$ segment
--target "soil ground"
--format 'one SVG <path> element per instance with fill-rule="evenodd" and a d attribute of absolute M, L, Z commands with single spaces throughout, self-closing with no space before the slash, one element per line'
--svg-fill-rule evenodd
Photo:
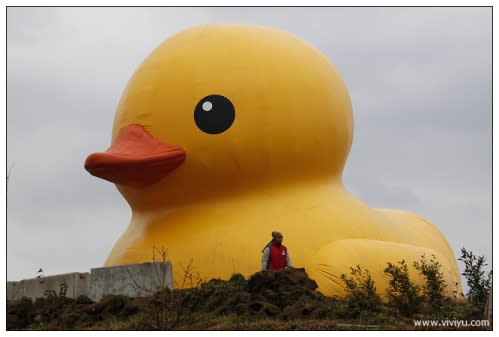
<path fill-rule="evenodd" d="M 378 312 L 352 317 L 344 300 L 337 298 L 324 296 L 316 290 L 317 284 L 309 278 L 304 269 L 297 268 L 275 272 L 259 272 L 253 275 L 247 281 L 241 274 L 234 274 L 229 281 L 214 279 L 196 288 L 170 290 L 166 289 L 153 293 L 149 296 L 132 298 L 119 295 L 107 295 L 97 303 L 84 296 L 74 299 L 56 296 L 40 298 L 33 302 L 26 298 L 16 301 L 7 301 L 7 330 L 14 330 L 415 330 L 413 319 L 425 317 L 401 317 L 384 307 Z"/>

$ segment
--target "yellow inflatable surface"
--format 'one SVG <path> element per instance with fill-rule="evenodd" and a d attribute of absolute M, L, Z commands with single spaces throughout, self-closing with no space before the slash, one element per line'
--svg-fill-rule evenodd
<path fill-rule="evenodd" d="M 353 139 L 353 123 L 351 103 L 345 84 L 331 62 L 314 47 L 287 33 L 266 27 L 239 25 L 204 25 L 178 33 L 161 44 L 142 63 L 129 82 L 118 105 L 113 128 L 111 147 L 105 152 L 90 154 L 84 165 L 91 174 L 114 182 L 133 210 L 131 222 L 113 248 L 105 262 L 106 266 L 152 261 L 152 247 L 167 247 L 174 268 L 179 272 L 192 258 L 194 271 L 204 279 L 230 277 L 232 273 L 239 272 L 247 276 L 260 270 L 261 251 L 275 229 L 284 233 L 284 242 L 296 267 L 305 267 L 310 277 L 317 281 L 320 291 L 328 295 L 344 293 L 339 276 L 357 264 L 370 271 L 380 292 L 387 287 L 387 279 L 383 272 L 387 262 L 418 260 L 423 253 L 436 256 L 443 268 L 448 293 L 461 292 L 460 278 L 455 258 L 447 241 L 438 228 L 418 215 L 403 211 L 371 208 L 351 195 L 342 185 L 342 173 Z"/>

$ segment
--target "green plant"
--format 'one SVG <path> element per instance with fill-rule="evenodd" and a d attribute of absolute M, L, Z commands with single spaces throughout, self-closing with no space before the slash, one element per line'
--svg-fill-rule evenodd
<path fill-rule="evenodd" d="M 444 291 L 446 285 L 441 268 L 441 264 L 436 260 L 436 256 L 432 255 L 428 261 L 424 253 L 418 261 L 414 261 L 413 264 L 414 268 L 426 279 L 422 289 L 424 300 L 428 302 L 434 312 L 439 312 L 443 309 Z"/>
<path fill-rule="evenodd" d="M 396 309 L 396 310 L 405 315 L 411 315 L 414 313 L 419 311 L 419 307 L 423 299 L 420 293 L 420 288 L 410 280 L 409 276 L 407 263 L 403 260 L 402 260 L 396 265 L 389 262 L 387 267 L 384 269 L 384 273 L 390 277 L 389 282 L 389 286 L 387 290 L 388 303 Z"/>
<path fill-rule="evenodd" d="M 30 298 L 26 297 L 22 297 L 21 299 L 17 301 L 17 303 L 15 313 L 17 319 L 19 323 L 19 327 L 21 328 L 25 328 L 26 327 L 33 321 L 34 315 L 33 311 L 34 311 L 33 301 Z"/>
<path fill-rule="evenodd" d="M 59 284 L 59 290 L 58 294 L 55 290 L 49 289 L 44 291 L 43 296 L 49 300 L 57 300 L 55 299 L 66 297 L 68 286 L 65 280 Z"/>
<path fill-rule="evenodd" d="M 58 298 L 58 297 L 57 293 L 53 290 L 45 290 L 43 294 L 43 296 L 49 300 L 54 300 Z"/>
<path fill-rule="evenodd" d="M 487 275 L 483 267 L 487 266 L 485 256 L 476 256 L 473 252 L 465 250 L 464 246 L 461 250 L 461 257 L 457 259 L 461 261 L 465 264 L 465 269 L 462 274 L 465 278 L 469 289 L 466 295 L 467 300 L 471 303 L 482 307 L 486 304 L 487 297 L 490 291 L 492 282 L 492 270 Z"/>
<path fill-rule="evenodd" d="M 66 293 L 67 293 L 68 286 L 65 279 L 59 285 L 59 297 L 66 297 Z"/>
<path fill-rule="evenodd" d="M 362 270 L 359 264 L 355 268 L 351 267 L 350 277 L 342 273 L 341 278 L 345 285 L 346 296 L 345 297 L 348 312 L 352 317 L 357 317 L 364 312 L 378 312 L 382 303 L 381 299 L 377 293 L 374 281 L 367 269 Z"/>
<path fill-rule="evenodd" d="M 33 318 L 33 322 L 29 327 L 30 329 L 35 330 L 43 330 L 47 328 L 47 326 L 43 319 L 41 315 L 37 315 Z"/>

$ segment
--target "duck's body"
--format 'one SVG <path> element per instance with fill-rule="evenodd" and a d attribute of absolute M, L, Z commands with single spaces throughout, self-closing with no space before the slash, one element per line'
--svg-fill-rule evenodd
<path fill-rule="evenodd" d="M 166 247 L 177 277 L 192 259 L 193 271 L 205 280 L 215 277 L 228 278 L 233 273 L 251 274 L 260 269 L 261 252 L 271 231 L 278 229 L 283 233 L 295 266 L 304 267 L 325 294 L 342 294 L 343 286 L 339 277 L 357 265 L 370 270 L 379 291 L 383 293 L 387 283 L 383 270 L 388 262 L 419 260 L 422 254 L 434 255 L 441 264 L 449 295 L 461 291 L 458 269 L 453 253 L 441 232 L 429 222 L 409 212 L 372 209 L 355 198 L 343 187 L 341 176 L 353 137 L 353 121 L 348 93 L 334 67 L 315 49 L 286 33 L 261 27 L 212 25 L 195 28 L 179 34 L 164 43 L 149 56 L 129 83 L 118 108 L 113 135 L 113 147 L 107 152 L 89 156 L 86 168 L 94 174 L 114 182 L 130 204 L 133 214 L 128 228 L 113 248 L 106 262 L 107 266 L 151 261 L 154 247 Z M 210 111 L 224 115 L 225 119 L 206 124 L 203 119 Z M 168 141 L 179 146 L 162 145 Z"/>
<path fill-rule="evenodd" d="M 183 270 L 192 262 L 193 269 L 204 280 L 216 277 L 229 278 L 234 271 L 249 276 L 260 268 L 261 250 L 271 229 L 278 228 L 284 233 L 294 264 L 305 268 L 311 277 L 317 281 L 323 293 L 339 295 L 343 293 L 344 285 L 339 278 L 342 273 L 348 273 L 350 267 L 359 265 L 370 270 L 381 293 L 387 286 L 387 280 L 382 273 L 388 262 L 418 261 L 423 253 L 430 257 L 435 254 L 442 265 L 446 280 L 454 280 L 447 289 L 449 295 L 459 292 L 457 266 L 451 249 L 441 232 L 429 222 L 411 213 L 393 210 L 379 210 L 370 208 L 350 195 L 341 185 L 317 182 L 307 186 L 289 185 L 220 198 L 185 206 L 169 208 L 162 211 L 136 212 L 128 228 L 114 247 L 106 262 L 108 266 L 151 261 L 152 247 L 167 247 L 170 259 L 176 268 L 178 282 L 182 281 Z"/>

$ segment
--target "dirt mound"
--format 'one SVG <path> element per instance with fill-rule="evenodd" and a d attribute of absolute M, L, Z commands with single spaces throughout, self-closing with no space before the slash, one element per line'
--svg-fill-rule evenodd
<path fill-rule="evenodd" d="M 29 328 L 40 329 L 84 329 L 97 326 L 102 322 L 118 322 L 133 321 L 126 328 L 133 329 L 172 329 L 192 320 L 192 315 L 203 317 L 225 317 L 232 314 L 244 320 L 266 318 L 287 320 L 292 319 L 318 319 L 326 317 L 331 308 L 333 299 L 325 297 L 316 291 L 317 284 L 309 278 L 304 269 L 287 269 L 277 272 L 259 272 L 253 275 L 247 281 L 241 274 L 235 274 L 228 280 L 213 279 L 204 283 L 198 288 L 170 290 L 166 289 L 144 297 L 131 298 L 124 296 L 108 295 L 95 303 L 85 296 L 75 299 L 63 298 L 41 298 L 33 302 L 27 299 L 7 303 L 8 314 L 7 325 L 8 330 Z"/>
<path fill-rule="evenodd" d="M 263 310 L 268 316 L 278 316 L 285 319 L 308 318 L 321 318 L 326 316 L 330 303 L 329 299 L 316 292 L 317 286 L 316 282 L 310 279 L 303 268 L 297 269 L 286 269 L 279 272 L 264 271 L 252 275 L 248 282 L 248 292 L 254 295 L 258 300 L 252 304 L 252 309 L 258 311 Z"/>
<path fill-rule="evenodd" d="M 248 291 L 255 293 L 265 290 L 271 290 L 276 292 L 289 291 L 300 289 L 305 289 L 313 291 L 318 287 L 316 282 L 309 278 L 304 268 L 298 268 L 294 269 L 285 269 L 279 272 L 267 271 L 258 272 L 251 276 L 248 282 Z"/>
<path fill-rule="evenodd" d="M 231 313 L 243 316 L 276 317 L 285 319 L 296 318 L 325 317 L 330 303 L 329 299 L 314 291 L 317 287 L 317 283 L 309 278 L 304 269 L 288 269 L 277 272 L 268 271 L 255 273 L 247 282 L 242 275 L 236 274 L 228 281 L 214 279 L 206 283 L 202 284 L 200 288 L 194 289 L 180 290 L 172 296 L 178 296 L 177 300 L 182 307 L 193 312 L 199 312 L 212 313 L 216 315 L 226 315 Z"/>
<path fill-rule="evenodd" d="M 313 280 L 309 278 L 304 268 L 297 268 L 295 269 L 285 269 L 279 272 L 267 271 L 259 272 L 251 276 L 248 282 L 248 291 L 252 293 L 256 293 L 268 290 L 276 292 L 288 292 L 298 290 L 307 290 L 314 291 L 317 287 L 317 283 Z"/>

